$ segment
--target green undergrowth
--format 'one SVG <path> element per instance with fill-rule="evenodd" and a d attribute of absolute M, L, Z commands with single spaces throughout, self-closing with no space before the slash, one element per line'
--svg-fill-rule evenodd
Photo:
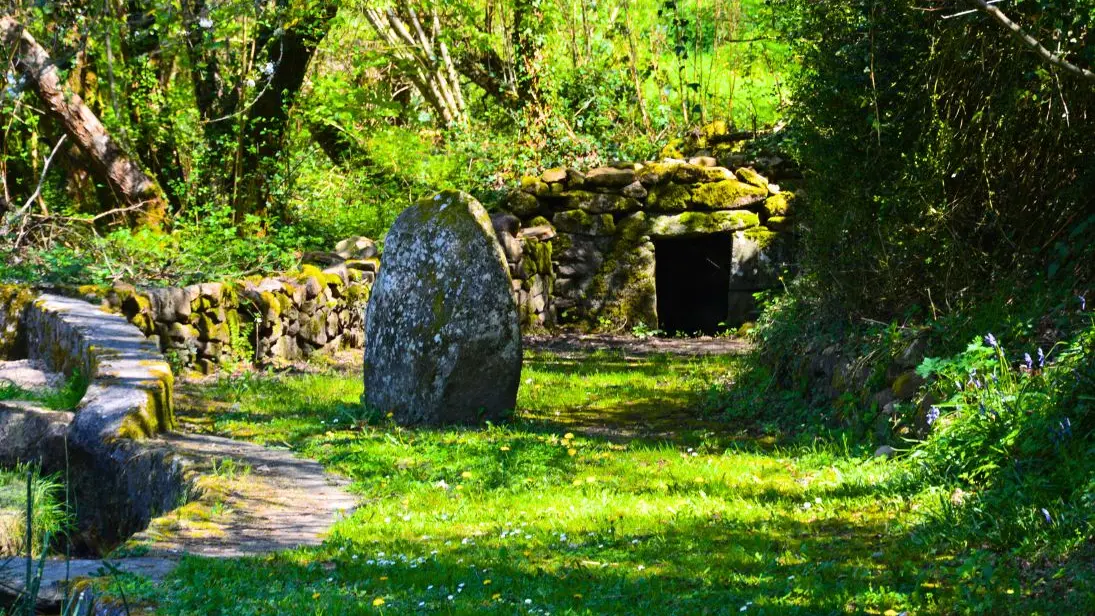
<path fill-rule="evenodd" d="M 49 537 L 55 537 L 66 529 L 69 519 L 63 503 L 64 487 L 57 476 L 42 476 L 36 467 L 21 465 L 13 468 L 0 469 L 0 569 L 7 562 L 11 567 L 15 561 L 5 561 L 10 558 L 26 554 L 27 484 L 29 479 L 32 498 L 32 521 L 31 543 L 33 555 L 39 556 Z"/>
<path fill-rule="evenodd" d="M 870 449 L 837 440 L 764 438 L 704 415 L 705 391 L 716 380 L 734 380 L 741 358 L 628 357 L 615 352 L 582 357 L 534 353 L 526 358 L 516 417 L 511 423 L 470 428 L 403 428 L 358 410 L 361 388 L 358 375 L 265 375 L 225 378 L 204 387 L 192 386 L 179 405 L 183 422 L 193 428 L 274 444 L 287 444 L 352 479 L 363 506 L 337 525 L 324 547 L 287 552 L 263 559 L 215 560 L 188 558 L 151 598 L 165 614 L 351 613 L 702 614 L 974 613 L 968 605 L 988 606 L 1002 613 L 1051 613 L 1060 596 L 1041 595 L 1009 561 L 972 561 L 940 537 L 935 525 L 953 509 L 949 488 L 925 485 L 915 467 L 871 457 Z"/>
<path fill-rule="evenodd" d="M 708 401 L 716 416 L 763 433 L 836 434 L 855 442 L 890 444 L 918 490 L 938 492 L 938 504 L 926 510 L 922 534 L 962 563 L 953 581 L 962 585 L 963 604 L 974 614 L 999 609 L 1000 600 L 993 589 L 1010 576 L 1020 581 L 1014 601 L 1020 614 L 1057 601 L 1065 613 L 1091 612 L 1095 571 L 1089 566 L 1095 551 L 1095 363 L 1095 318 L 1078 286 L 1036 278 L 1028 284 L 1001 285 L 951 312 L 928 319 L 909 318 L 888 323 L 836 319 L 794 291 L 772 302 L 755 330 L 759 348 L 732 380 L 713 387 Z M 917 338 L 927 353 L 915 371 L 925 382 L 908 401 L 897 401 L 892 425 L 903 426 L 902 432 L 880 433 L 875 392 L 886 390 L 894 377 L 893 360 Z M 829 399 L 809 364 L 827 347 L 865 363 L 868 376 L 861 390 L 846 390 Z"/>

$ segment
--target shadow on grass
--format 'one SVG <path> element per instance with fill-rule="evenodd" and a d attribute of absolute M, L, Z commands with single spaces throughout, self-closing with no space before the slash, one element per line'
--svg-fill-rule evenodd
<path fill-rule="evenodd" d="M 742 527 L 716 520 L 676 524 L 658 538 L 631 544 L 632 537 L 614 537 L 610 528 L 598 529 L 598 536 L 585 545 L 538 548 L 532 551 L 481 538 L 473 547 L 429 552 L 448 537 L 436 537 L 436 542 L 381 541 L 364 545 L 335 541 L 325 550 L 290 553 L 267 560 L 214 561 L 187 558 L 173 575 L 170 594 L 160 607 L 166 613 L 214 613 L 231 608 L 232 614 L 260 613 L 275 601 L 281 613 L 373 613 L 374 600 L 383 600 L 384 612 L 404 614 L 425 611 L 462 614 L 524 612 L 535 609 L 556 614 L 735 614 L 741 611 L 769 614 L 846 614 L 869 610 L 904 609 L 917 602 L 923 578 L 911 556 L 875 539 L 885 531 L 878 525 L 804 523 L 775 519 L 765 528 Z M 883 561 L 871 556 L 880 550 L 892 555 Z"/>

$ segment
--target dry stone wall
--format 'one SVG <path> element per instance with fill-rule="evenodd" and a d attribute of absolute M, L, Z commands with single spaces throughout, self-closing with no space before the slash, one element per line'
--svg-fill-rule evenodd
<path fill-rule="evenodd" d="M 233 358 L 267 364 L 305 359 L 317 353 L 332 353 L 344 348 L 361 348 L 363 344 L 363 318 L 365 305 L 379 266 L 375 248 L 366 252 L 367 257 L 348 259 L 323 269 L 313 265 L 304 265 L 300 270 L 269 278 L 255 277 L 239 281 L 206 283 L 177 288 L 138 288 L 118 283 L 102 295 L 105 307 L 122 315 L 157 345 L 178 366 L 190 367 L 206 374 L 214 372 L 221 363 Z"/>
<path fill-rule="evenodd" d="M 521 187 L 509 194 L 503 213 L 494 216 L 495 231 L 509 262 L 515 292 L 525 329 L 569 325 L 589 330 L 620 329 L 642 323 L 650 327 L 658 323 L 655 242 L 670 238 L 689 238 L 721 234 L 732 235 L 732 254 L 728 256 L 730 311 L 746 321 L 754 309 L 753 293 L 779 286 L 782 274 L 794 265 L 794 210 L 801 193 L 792 188 L 799 174 L 782 159 L 748 160 L 736 153 L 725 160 L 742 164 L 732 171 L 710 155 L 685 160 L 669 158 L 654 162 L 616 164 L 583 172 L 573 169 L 549 169 L 539 176 L 522 178 Z M 785 177 L 789 185 L 778 184 Z"/>

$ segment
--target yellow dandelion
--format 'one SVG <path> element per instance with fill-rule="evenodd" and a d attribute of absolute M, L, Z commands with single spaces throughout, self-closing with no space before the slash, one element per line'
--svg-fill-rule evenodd
<path fill-rule="evenodd" d="M 510 451 L 510 447 L 508 446 L 501 446 L 500 449 L 502 451 Z"/>
<path fill-rule="evenodd" d="M 575 479 L 574 481 L 573 479 L 572 485 L 576 486 L 581 485 L 581 480 L 577 479 Z"/>
<path fill-rule="evenodd" d="M 572 448 L 569 448 L 567 452 L 569 456 L 573 456 L 576 455 L 576 449 Z"/>
<path fill-rule="evenodd" d="M 501 597 L 501 593 L 496 593 L 492 595 L 492 599 L 495 600 L 500 600 Z"/>
<path fill-rule="evenodd" d="M 394 417 L 394 413 L 392 412 L 388 412 L 386 416 L 388 418 L 392 418 Z"/>
<path fill-rule="evenodd" d="M 569 432 L 564 435 L 564 439 L 566 440 L 570 440 L 574 439 L 574 434 Z"/>
<path fill-rule="evenodd" d="M 491 584 L 491 580 L 489 579 L 487 579 L 483 581 L 483 585 L 489 585 Z"/>
<path fill-rule="evenodd" d="M 591 484 L 596 482 L 597 478 L 594 476 L 589 476 L 591 477 L 587 477 L 586 482 Z"/>
<path fill-rule="evenodd" d="M 320 593 L 318 592 L 314 592 L 312 596 L 313 599 L 317 599 L 320 597 Z"/>
<path fill-rule="evenodd" d="M 697 477 L 693 480 L 697 483 L 704 483 L 705 481 L 706 480 L 702 477 Z"/>
<path fill-rule="evenodd" d="M 377 597 L 377 598 L 373 600 L 372 604 L 377 607 L 381 606 L 385 604 L 385 600 L 381 597 Z"/>
<path fill-rule="evenodd" d="M 582 599 L 583 597 L 583 595 L 579 593 L 576 593 L 572 596 L 576 599 Z"/>
<path fill-rule="evenodd" d="M 382 576 L 378 579 L 381 581 L 386 581 L 389 579 L 388 576 Z"/>
<path fill-rule="evenodd" d="M 468 471 L 464 471 L 461 475 L 461 477 L 465 479 L 469 479 L 473 477 L 472 473 Z"/>

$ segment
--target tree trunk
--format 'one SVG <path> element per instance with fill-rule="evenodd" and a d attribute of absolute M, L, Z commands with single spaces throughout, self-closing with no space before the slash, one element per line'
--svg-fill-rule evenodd
<path fill-rule="evenodd" d="M 22 25 L 8 15 L 0 18 L 0 39 L 13 53 L 16 67 L 26 78 L 45 105 L 47 114 L 62 125 L 66 133 L 91 160 L 93 171 L 126 208 L 140 209 L 139 223 L 157 228 L 165 219 L 168 205 L 158 184 L 144 172 L 139 164 L 128 156 L 109 135 L 100 121 L 77 94 L 65 91 L 57 70 L 48 54 Z"/>

